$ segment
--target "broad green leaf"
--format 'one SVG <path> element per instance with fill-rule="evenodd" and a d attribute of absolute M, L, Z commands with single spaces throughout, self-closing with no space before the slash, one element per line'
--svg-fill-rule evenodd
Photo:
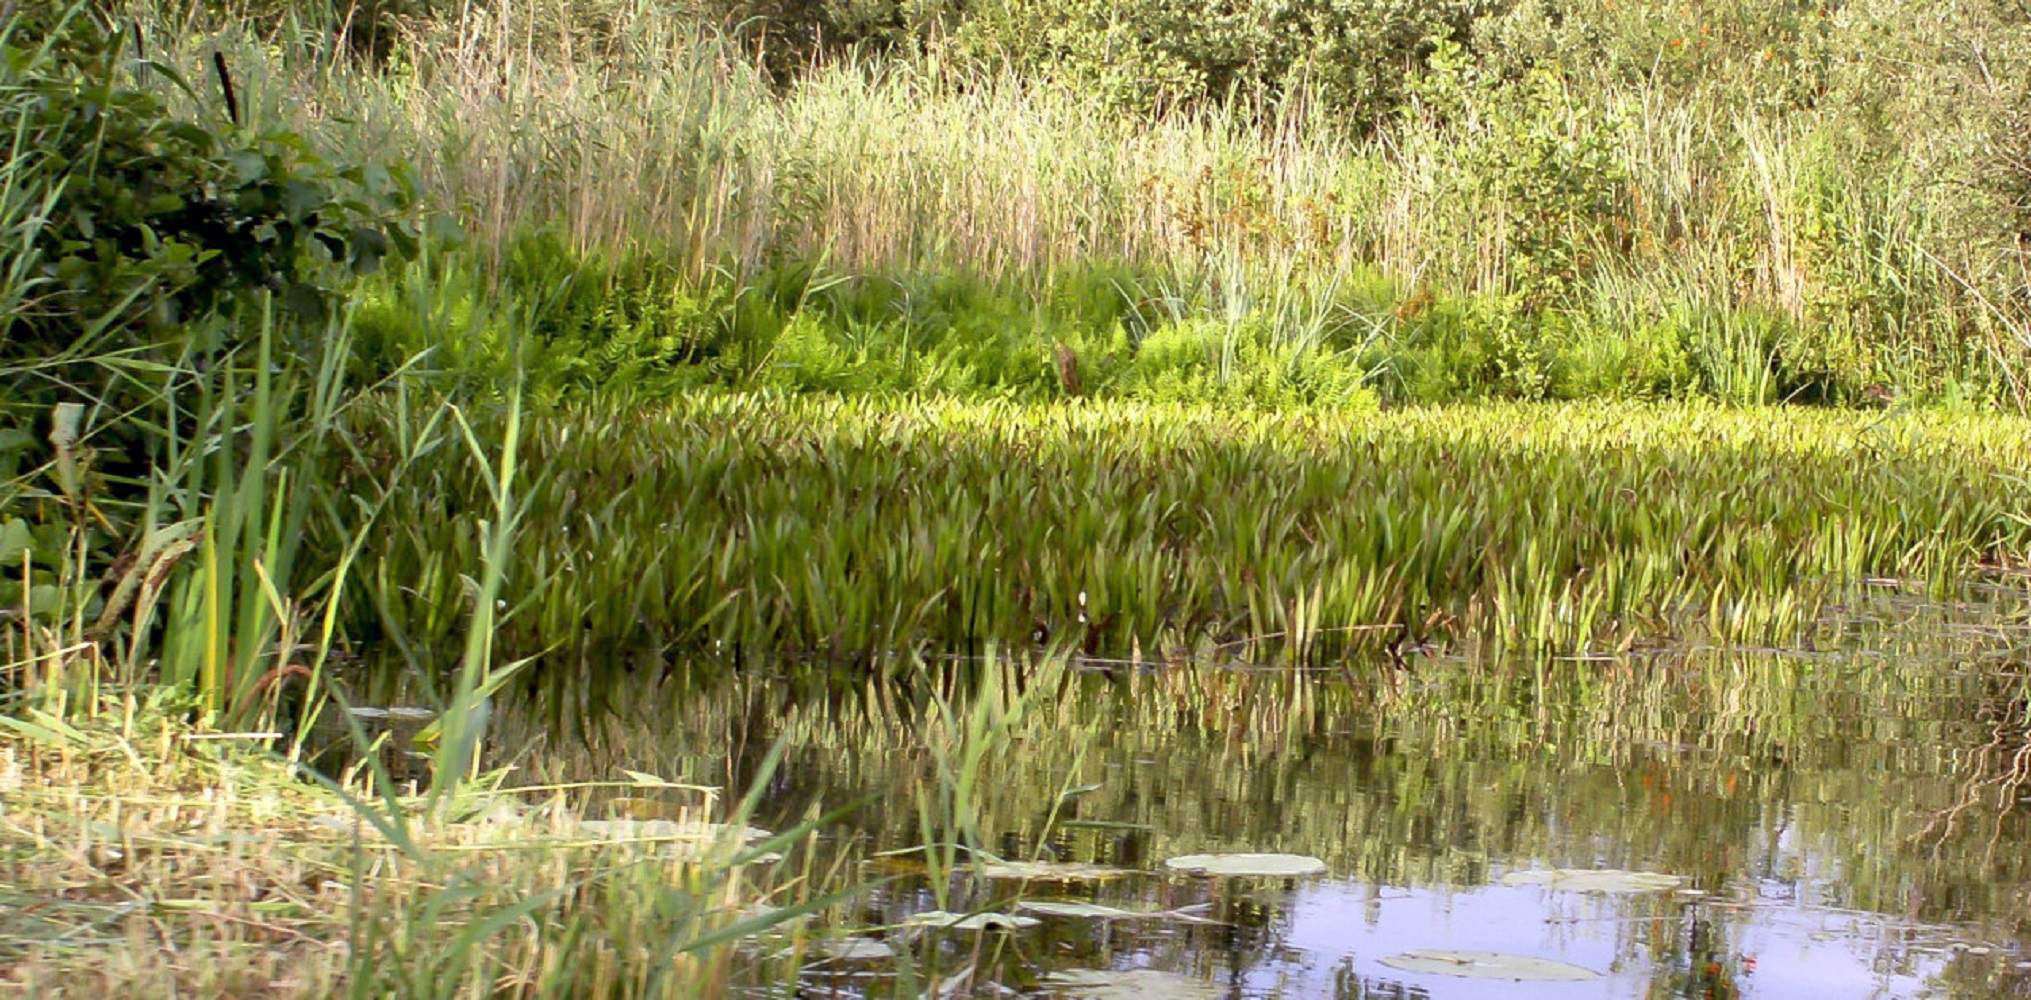
<path fill-rule="evenodd" d="M 0 575 L 11 570 L 18 575 L 24 553 L 32 554 L 35 548 L 35 541 L 27 522 L 20 518 L 13 518 L 0 527 Z"/>

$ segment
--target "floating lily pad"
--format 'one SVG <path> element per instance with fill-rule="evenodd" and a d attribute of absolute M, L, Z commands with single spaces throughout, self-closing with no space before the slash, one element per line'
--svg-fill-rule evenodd
<path fill-rule="evenodd" d="M 981 865 L 978 871 L 981 876 L 988 879 L 1057 882 L 1097 881 L 1123 877 L 1132 873 L 1122 869 L 1086 863 L 1034 862 L 992 862 Z"/>
<path fill-rule="evenodd" d="M 1437 974 L 1464 978 L 1542 982 L 1565 981 L 1586 981 L 1599 978 L 1599 974 L 1590 969 L 1558 960 L 1487 951 L 1419 949 L 1380 959 L 1381 964 L 1404 971 Z"/>
<path fill-rule="evenodd" d="M 982 913 L 970 915 L 957 914 L 939 910 L 918 912 L 903 922 L 909 925 L 973 931 L 982 930 L 1016 930 L 1040 925 L 1040 921 L 1026 916 L 995 913 Z"/>
<path fill-rule="evenodd" d="M 1033 900 L 1016 903 L 1018 910 L 1045 916 L 1076 919 L 1119 920 L 1160 920 L 1183 923 L 1214 923 L 1202 913 L 1210 908 L 1210 904 L 1198 904 L 1167 910 L 1129 910 L 1098 904 L 1065 900 Z"/>
<path fill-rule="evenodd" d="M 437 711 L 428 708 L 409 706 L 376 707 L 368 706 L 348 708 L 348 714 L 363 721 L 374 721 L 385 720 L 415 722 L 426 722 L 437 718 Z"/>
<path fill-rule="evenodd" d="M 1218 855 L 1187 855 L 1170 859 L 1165 863 L 1171 870 L 1194 874 L 1236 877 L 1293 877 L 1323 874 L 1328 870 L 1324 862 L 1314 857 L 1288 854 L 1242 853 Z"/>
<path fill-rule="evenodd" d="M 1684 884 L 1685 878 L 1669 874 L 1608 869 L 1594 870 L 1547 869 L 1511 872 L 1504 875 L 1500 883 L 1510 887 L 1534 885 L 1558 891 L 1609 893 L 1640 893 L 1676 889 Z"/>
<path fill-rule="evenodd" d="M 1069 970 L 1051 973 L 1042 979 L 1041 984 L 1066 996 L 1083 1000 L 1218 1000 L 1227 992 L 1207 982 L 1173 973 L 1147 969 L 1121 971 L 1099 970 Z"/>
<path fill-rule="evenodd" d="M 821 941 L 814 945 L 812 951 L 827 958 L 842 961 L 866 962 L 883 961 L 894 957 L 894 949 L 884 942 L 869 938 L 851 937 Z"/>

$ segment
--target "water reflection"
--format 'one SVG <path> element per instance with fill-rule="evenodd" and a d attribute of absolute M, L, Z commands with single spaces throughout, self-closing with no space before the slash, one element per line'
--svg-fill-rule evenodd
<path fill-rule="evenodd" d="M 1908 614 L 1888 624 L 1844 623 L 1844 652 L 1694 650 L 1610 663 L 1437 662 L 1384 685 L 1342 675 L 1180 668 L 1107 677 L 1041 666 L 1018 679 L 966 663 L 934 670 L 918 686 L 841 692 L 834 680 L 752 679 L 702 686 L 673 683 L 637 699 L 638 710 L 523 759 L 533 779 L 612 777 L 621 766 L 744 789 L 777 736 L 790 746 L 764 797 L 769 820 L 784 825 L 871 793 L 878 801 L 827 832 L 825 850 L 850 865 L 871 865 L 879 852 L 970 832 L 1000 856 L 1100 863 L 1142 873 L 1107 883 L 1021 887 L 910 871 L 841 917 L 874 928 L 931 908 L 1007 908 L 1017 896 L 1080 899 L 1136 910 L 1203 914 L 1203 919 L 1098 922 L 1057 917 L 998 942 L 987 978 L 1023 990 L 1052 968 L 1154 968 L 1186 973 L 1243 997 L 1978 997 L 2031 995 L 2024 926 L 2031 831 L 2013 806 L 2031 754 L 2020 668 L 2002 628 L 1912 627 Z M 1589 983 L 1495 983 L 1391 968 L 1383 958 L 1434 947 L 1561 959 L 1601 974 Z M 1326 859 L 1330 878 L 1263 883 L 1163 875 L 1164 857 L 1220 851 L 1290 851 Z M 1500 885 L 1503 873 L 1529 868 L 1621 869 L 1682 875 L 1686 890 L 1604 895 Z M 1000 741 L 969 760 L 976 781 L 955 796 L 952 745 L 974 699 L 994 695 Z M 853 996 L 882 989 L 863 974 L 828 984 Z M 939 689 L 959 711 L 941 716 Z"/>

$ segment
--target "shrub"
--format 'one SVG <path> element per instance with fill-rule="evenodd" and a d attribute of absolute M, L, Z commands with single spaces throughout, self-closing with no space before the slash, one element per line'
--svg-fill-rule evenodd
<path fill-rule="evenodd" d="M 1475 19 L 1505 5 L 1493 0 L 1225 0 L 1209 4 L 1195 0 L 1000 0 L 969 8 L 958 38 L 968 53 L 1032 68 L 1053 69 L 1079 85 L 1100 90 L 1118 103 L 1148 109 L 1170 100 L 1221 97 L 1233 91 L 1276 95 L 1301 86 L 1363 123 L 1377 122 L 1403 96 L 1405 83 L 1430 52 L 1434 38 L 1466 36 Z"/>
<path fill-rule="evenodd" d="M 1526 313 L 1567 306 L 1570 293 L 1594 274 L 1602 260 L 1622 256 L 1630 229 L 1628 176 L 1620 154 L 1620 119 L 1590 107 L 1570 90 L 1566 77 L 1548 67 L 1534 68 L 1522 81 L 1507 82 L 1469 62 L 1460 46 L 1444 41 L 1433 54 L 1433 70 L 1416 84 L 1419 113 L 1451 137 L 1460 169 L 1453 176 L 1463 203 L 1492 197 L 1506 251 L 1509 287 Z"/>
<path fill-rule="evenodd" d="M 1109 388 L 1124 397 L 1165 403 L 1216 403 L 1232 406 L 1279 406 L 1310 405 L 1368 411 L 1378 405 L 1378 396 L 1365 386 L 1365 376 L 1353 359 L 1280 340 L 1258 319 L 1236 325 L 1205 319 L 1190 319 L 1160 326 L 1139 343 Z"/>
<path fill-rule="evenodd" d="M 1379 119 L 1404 93 L 1403 84 L 1439 37 L 1465 37 L 1476 19 L 1508 5 L 1500 0 L 1198 0 L 837 0 L 693 0 L 696 15 L 730 28 L 760 51 L 776 79 L 785 80 L 821 57 L 853 48 L 942 50 L 971 65 L 1012 66 L 1054 74 L 1069 84 L 1100 92 L 1119 105 L 1145 110 L 1179 100 L 1223 97 L 1231 91 L 1277 95 L 1297 84 L 1369 124 Z"/>
<path fill-rule="evenodd" d="M 248 133 L 228 119 L 238 116 L 223 60 L 218 63 L 225 112 L 209 123 L 181 120 L 139 82 L 139 73 L 155 74 L 189 92 L 191 85 L 167 69 L 138 59 L 127 48 L 128 37 L 76 6 L 66 12 L 14 13 L 0 32 L 0 132 L 13 141 L 14 184 L 31 195 L 33 214 L 10 227 L 0 251 L 8 280 L 34 289 L 21 308 L 0 319 L 0 372 L 9 362 L 132 348 L 208 313 L 234 310 L 246 293 L 264 289 L 297 314 L 321 316 L 342 271 L 373 269 L 387 252 L 410 250 L 415 239 L 395 213 L 409 205 L 410 186 L 401 173 L 378 165 L 342 167 L 321 159 L 293 132 Z"/>

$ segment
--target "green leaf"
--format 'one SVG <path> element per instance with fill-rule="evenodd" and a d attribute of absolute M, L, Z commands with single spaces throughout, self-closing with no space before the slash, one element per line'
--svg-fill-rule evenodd
<path fill-rule="evenodd" d="M 292 220 L 301 222 L 325 206 L 330 199 L 324 185 L 300 179 L 290 179 L 283 184 L 282 206 L 285 212 Z"/>
<path fill-rule="evenodd" d="M 28 588 L 28 605 L 31 616 L 39 618 L 53 617 L 60 613 L 64 604 L 62 590 L 54 584 L 40 584 Z"/>
<path fill-rule="evenodd" d="M 19 569 L 24 554 L 32 555 L 35 548 L 35 542 L 30 527 L 24 519 L 14 518 L 0 526 L 0 574 L 5 574 L 10 569 Z"/>
<path fill-rule="evenodd" d="M 245 186 L 267 179 L 270 171 L 268 159 L 257 152 L 250 150 L 237 150 L 227 154 L 225 159 L 233 171 L 237 184 Z"/>

